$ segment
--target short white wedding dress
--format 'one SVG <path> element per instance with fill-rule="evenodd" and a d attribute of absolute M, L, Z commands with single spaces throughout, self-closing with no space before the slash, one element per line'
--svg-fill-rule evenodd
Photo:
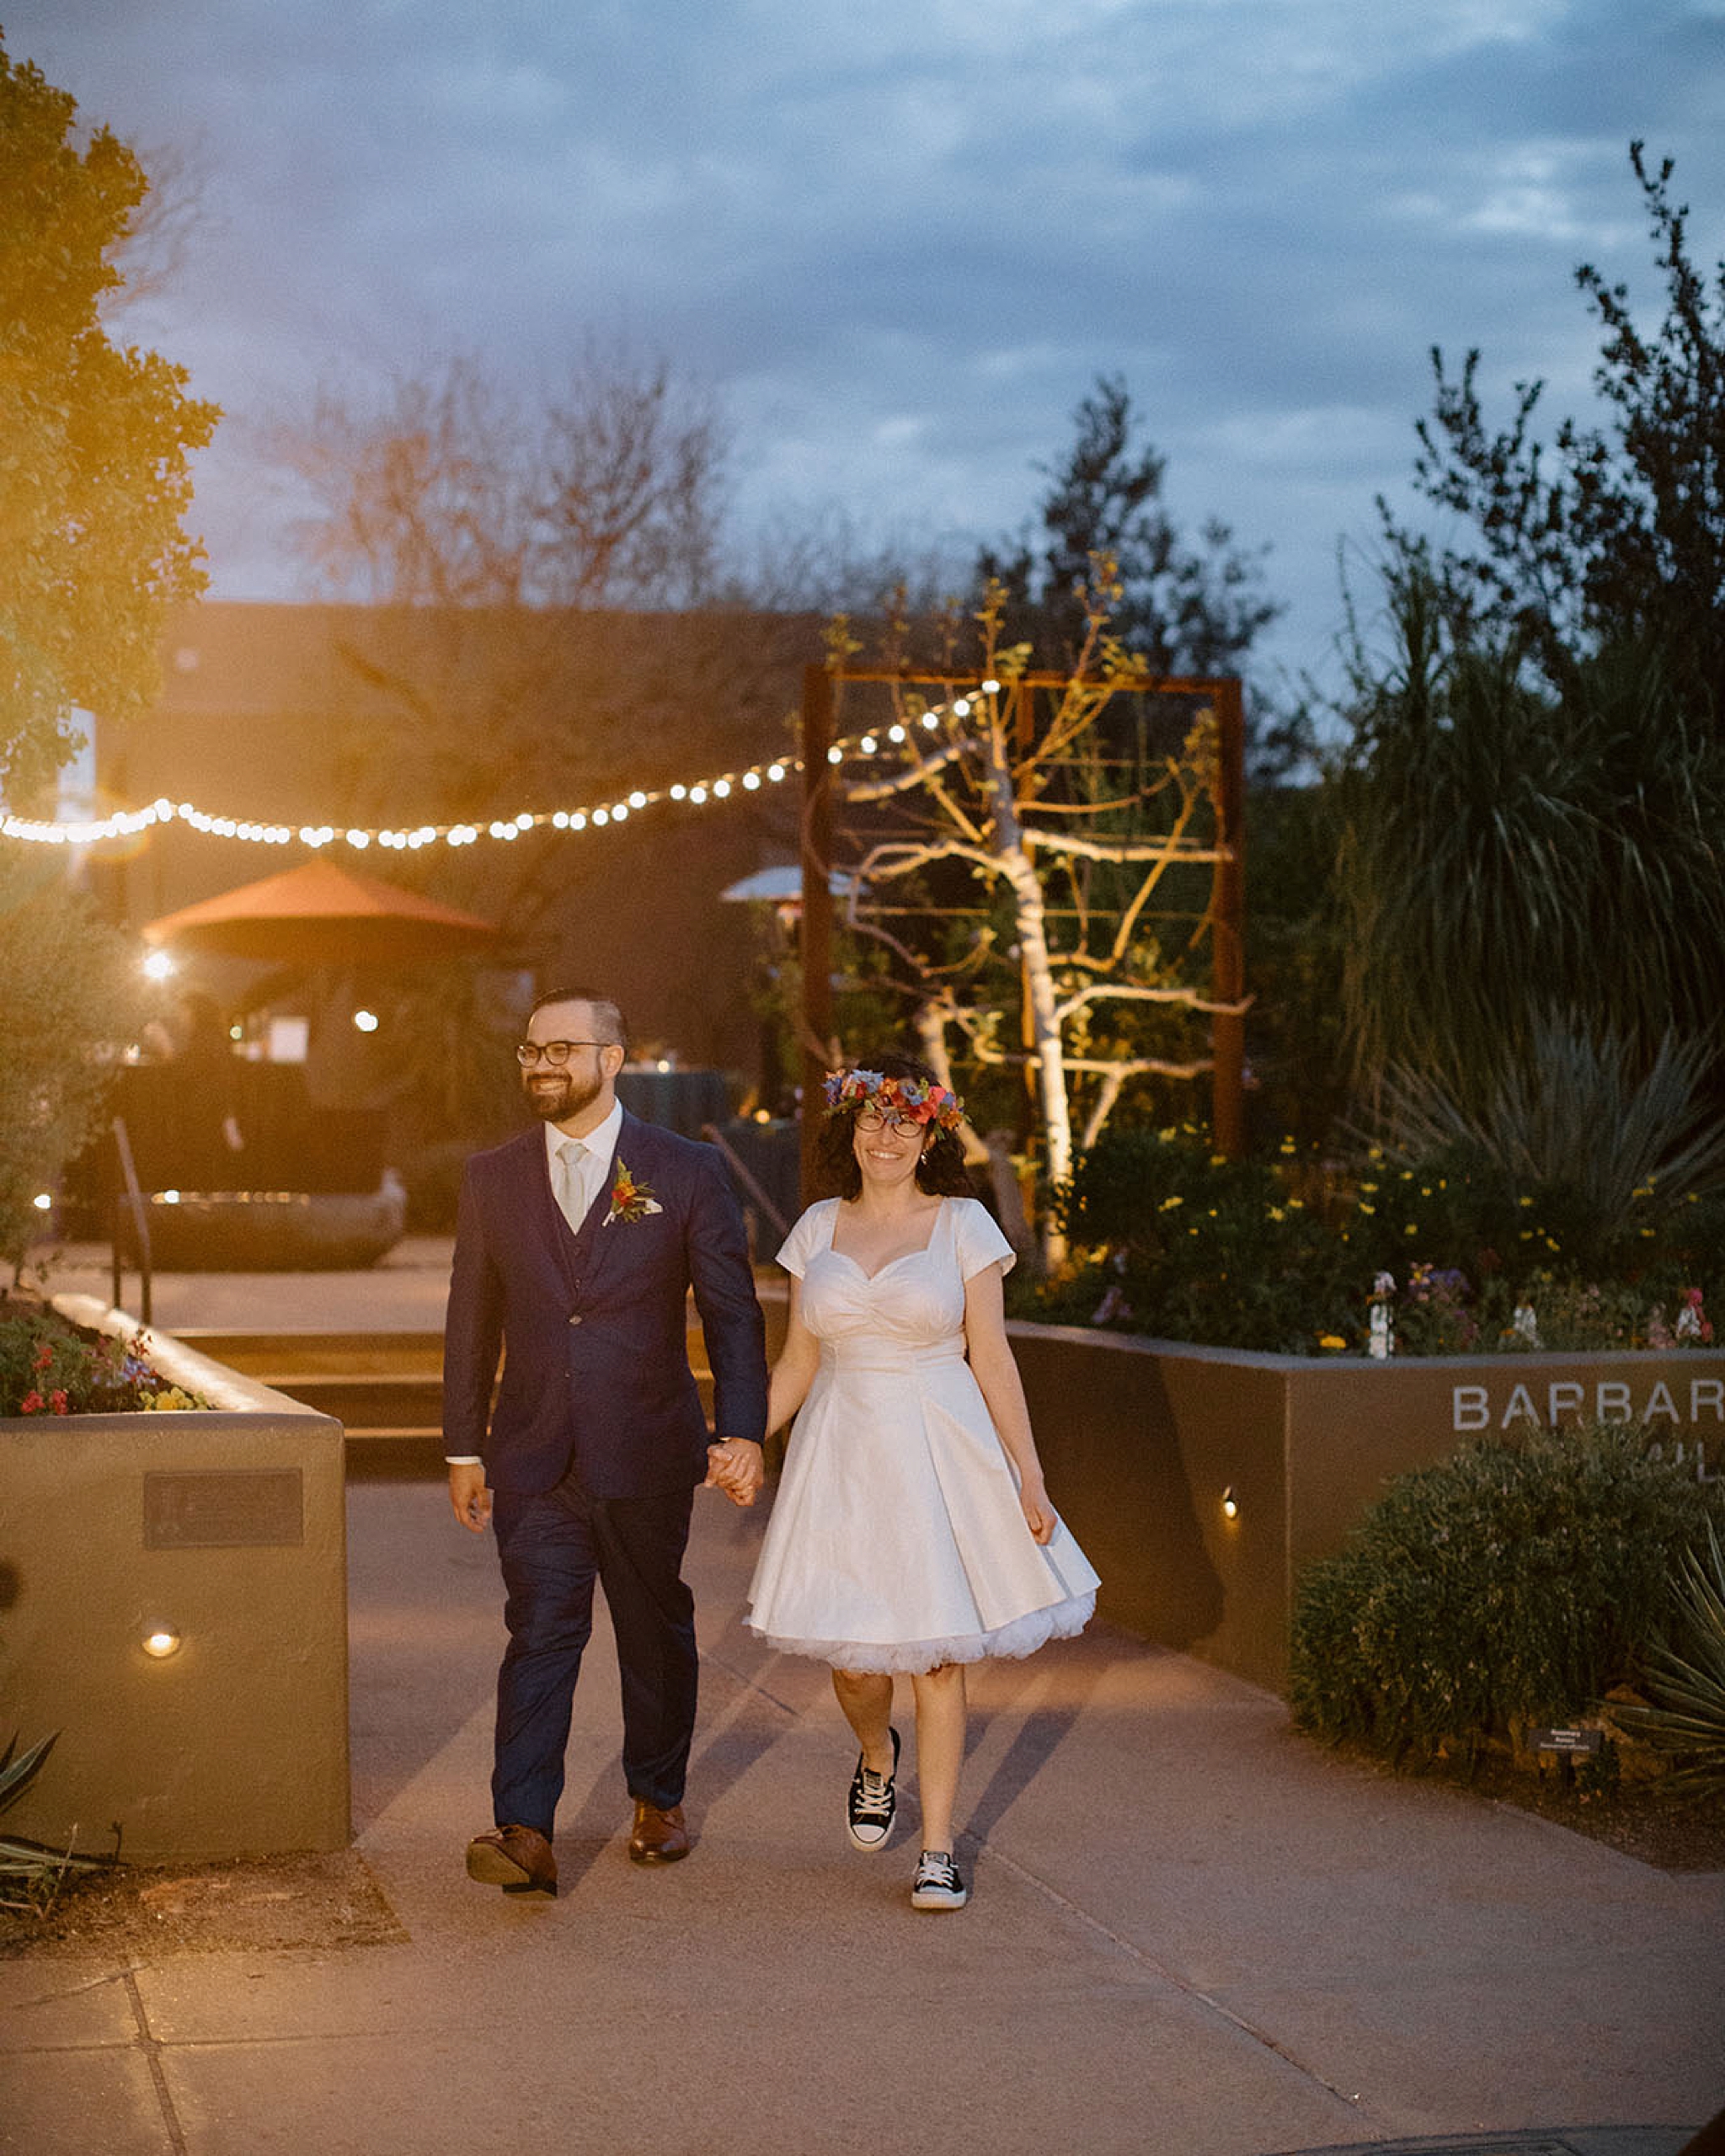
<path fill-rule="evenodd" d="M 964 1355 L 965 1281 L 1012 1252 L 996 1225 L 975 1199 L 943 1198 L 927 1247 L 894 1260 L 872 1276 L 832 1246 L 840 1201 L 818 1203 L 801 1216 L 777 1257 L 803 1283 L 802 1317 L 821 1346 L 819 1369 L 790 1435 L 787 1460 L 751 1586 L 747 1624 L 776 1648 L 855 1671 L 918 1673 L 947 1663 L 1028 1655 L 1052 1637 L 1077 1634 L 1093 1613 L 1098 1577 L 1062 1522 L 1047 1545 L 1038 1545 L 1019 1508 L 1017 1479 Z"/>

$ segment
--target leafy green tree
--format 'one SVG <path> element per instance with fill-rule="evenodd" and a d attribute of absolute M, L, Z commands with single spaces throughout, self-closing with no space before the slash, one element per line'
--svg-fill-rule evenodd
<path fill-rule="evenodd" d="M 1567 692 L 1588 658 L 1621 645 L 1658 655 L 1680 702 L 1717 728 L 1725 714 L 1725 262 L 1706 280 L 1689 259 L 1685 208 L 1670 199 L 1671 161 L 1651 171 L 1637 141 L 1629 156 L 1642 191 L 1666 294 L 1664 318 L 1650 330 L 1637 323 L 1626 288 L 1584 264 L 1574 274 L 1604 332 L 1594 382 L 1606 413 L 1600 424 L 1562 418 L 1549 447 L 1533 431 L 1545 389 L 1541 380 L 1519 385 L 1509 424 L 1495 430 L 1486 417 L 1477 383 L 1479 351 L 1470 351 L 1457 376 L 1434 349 L 1435 409 L 1420 428 L 1415 481 L 1429 502 L 1460 520 L 1469 533 L 1434 562 L 1445 604 L 1495 637 L 1511 631 L 1553 686 Z M 1418 543 L 1384 513 L 1391 549 L 1406 563 Z"/>
<path fill-rule="evenodd" d="M 1437 573 L 1417 553 L 1391 571 L 1389 601 L 1397 648 L 1384 658 L 1355 657 L 1354 737 L 1337 783 L 1344 827 L 1336 889 L 1345 916 L 1343 995 L 1356 1072 L 1367 1083 L 1391 1063 L 1444 1076 L 1458 1100 L 1501 1080 L 1504 1054 L 1530 1054 L 1544 1017 L 1565 1013 L 1653 1058 L 1667 1033 L 1704 1035 L 1716 1020 L 1725 916 L 1717 844 L 1725 825 L 1725 760 L 1653 657 L 1621 646 L 1578 659 L 1562 696 L 1528 679 L 1517 641 L 1458 634 Z"/>
<path fill-rule="evenodd" d="M 104 126 L 80 145 L 74 131 L 77 103 L 28 62 L 16 63 L 0 48 L 0 788 L 15 807 L 25 804 L 76 746 L 69 714 L 80 706 L 120 723 L 146 707 L 157 686 L 158 632 L 166 610 L 202 590 L 201 549 L 180 527 L 192 492 L 187 453 L 208 441 L 219 415 L 216 407 L 186 397 L 184 371 L 153 353 L 115 345 L 103 328 L 101 304 L 123 281 L 113 259 L 130 234 L 148 184 L 135 156 Z"/>

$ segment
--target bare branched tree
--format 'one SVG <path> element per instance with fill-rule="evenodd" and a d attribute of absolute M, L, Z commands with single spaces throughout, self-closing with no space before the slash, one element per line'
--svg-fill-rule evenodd
<path fill-rule="evenodd" d="M 1085 626 L 1070 673 L 1033 686 L 1029 647 L 1001 641 L 1007 595 L 997 579 L 988 584 L 980 610 L 976 690 L 929 707 L 895 689 L 896 762 L 841 789 L 860 851 L 853 867 L 846 926 L 890 949 L 927 1053 L 944 1069 L 954 1031 L 973 1065 L 1028 1068 L 1033 1077 L 1044 1176 L 1055 1186 L 1071 1176 L 1076 1101 L 1082 1114 L 1078 1142 L 1091 1145 L 1131 1081 L 1154 1075 L 1191 1079 L 1212 1068 L 1207 1044 L 1188 1038 L 1183 1050 L 1154 1014 L 1205 1017 L 1221 1009 L 1197 984 L 1190 958 L 1204 937 L 1215 871 L 1220 862 L 1216 718 L 1208 707 L 1190 713 L 1177 744 L 1124 761 L 1103 745 L 1103 714 L 1117 734 L 1122 707 L 1151 687 L 1150 664 L 1112 636 L 1108 610 L 1118 589 L 1111 562 L 1097 560 L 1083 593 Z M 1043 1222 L 1043 1257 L 1056 1265 L 1065 1254 L 1052 1220 Z M 1167 920 L 1184 915 L 1185 937 L 1167 947 Z M 966 885 L 983 889 L 981 909 L 959 902 Z M 896 908 L 886 895 L 903 885 L 913 897 Z"/>
<path fill-rule="evenodd" d="M 454 358 L 423 374 L 398 377 L 378 403 L 325 387 L 307 415 L 274 430 L 274 451 L 307 488 L 316 506 L 302 526 L 302 542 L 330 595 L 380 604 L 505 608 L 686 607 L 709 597 L 715 583 L 724 436 L 710 398 L 676 380 L 667 365 L 590 344 L 554 391 L 532 397 L 503 387 L 472 359 Z"/>

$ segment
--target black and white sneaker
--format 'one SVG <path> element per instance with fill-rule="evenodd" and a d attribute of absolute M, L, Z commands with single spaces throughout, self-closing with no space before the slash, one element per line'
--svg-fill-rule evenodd
<path fill-rule="evenodd" d="M 896 1730 L 891 1730 L 894 1764 L 893 1772 L 886 1776 L 866 1769 L 861 1753 L 848 1794 L 846 1813 L 847 1832 L 853 1846 L 869 1852 L 884 1847 L 892 1833 L 896 1806 L 895 1780 L 900 1740 Z"/>
<path fill-rule="evenodd" d="M 913 1908 L 924 1910 L 953 1910 L 962 1908 L 969 1899 L 969 1889 L 957 1869 L 948 1852 L 924 1850 L 921 1854 L 913 1879 L 911 1898 Z"/>

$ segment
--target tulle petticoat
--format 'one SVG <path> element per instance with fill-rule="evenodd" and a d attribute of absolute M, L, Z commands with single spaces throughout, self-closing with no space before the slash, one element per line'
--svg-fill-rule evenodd
<path fill-rule="evenodd" d="M 969 1664 L 992 1658 L 1017 1659 L 1030 1656 L 1051 1639 L 1076 1636 L 1093 1615 L 1097 1593 L 1092 1590 L 1048 1608 L 1029 1612 L 990 1632 L 939 1640 L 868 1643 L 784 1638 L 763 1631 L 746 1617 L 745 1624 L 776 1652 L 825 1662 L 836 1668 L 862 1673 L 916 1674 L 953 1663 Z"/>

